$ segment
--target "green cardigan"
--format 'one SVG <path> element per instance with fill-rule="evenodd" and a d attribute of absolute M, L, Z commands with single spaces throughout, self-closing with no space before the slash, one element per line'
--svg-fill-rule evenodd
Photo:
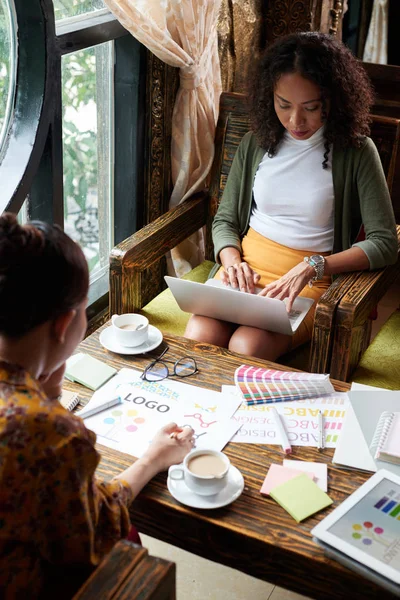
<path fill-rule="evenodd" d="M 397 262 L 397 239 L 395 221 L 392 205 L 378 151 L 370 138 L 366 138 L 360 148 L 333 149 L 332 169 L 335 203 L 333 254 L 357 245 L 364 250 L 369 260 L 370 269 L 376 269 Z M 250 131 L 242 139 L 234 158 L 219 208 L 213 222 L 212 231 L 216 262 L 219 262 L 219 255 L 222 249 L 229 246 L 237 248 L 241 253 L 241 240 L 248 230 L 253 198 L 253 185 L 256 172 L 265 152 L 258 144 L 254 134 Z M 361 225 L 364 225 L 366 239 L 355 243 Z"/>

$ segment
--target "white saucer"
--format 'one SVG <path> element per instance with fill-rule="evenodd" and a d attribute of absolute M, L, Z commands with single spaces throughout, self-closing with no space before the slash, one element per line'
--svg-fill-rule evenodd
<path fill-rule="evenodd" d="M 158 347 L 161 343 L 163 339 L 162 332 L 152 325 L 149 325 L 149 335 L 147 341 L 138 346 L 130 347 L 121 345 L 115 338 L 112 326 L 109 327 L 102 331 L 99 337 L 99 340 L 103 347 L 112 352 L 120 354 L 132 355 L 139 354 L 150 351 Z"/>
<path fill-rule="evenodd" d="M 236 500 L 241 494 L 244 488 L 244 480 L 240 471 L 235 466 L 231 465 L 228 473 L 226 486 L 222 491 L 216 494 L 208 496 L 197 495 L 188 488 L 184 480 L 173 480 L 168 476 L 167 483 L 168 489 L 172 496 L 181 503 L 193 508 L 208 509 L 216 509 L 227 505 Z"/>

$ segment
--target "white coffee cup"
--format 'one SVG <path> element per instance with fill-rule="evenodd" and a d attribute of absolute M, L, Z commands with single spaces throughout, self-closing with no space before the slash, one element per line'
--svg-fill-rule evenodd
<path fill-rule="evenodd" d="M 205 496 L 216 494 L 222 490 L 226 485 L 230 462 L 229 458 L 221 452 L 204 449 L 198 449 L 190 452 L 185 458 L 182 464 L 170 466 L 168 474 L 172 480 L 184 480 L 186 484 L 194 493 Z"/>
<path fill-rule="evenodd" d="M 117 341 L 123 346 L 132 347 L 138 346 L 144 343 L 148 338 L 149 330 L 148 332 L 149 322 L 147 318 L 139 314 L 133 313 L 127 313 L 120 315 L 113 315 L 111 319 L 114 335 Z"/>

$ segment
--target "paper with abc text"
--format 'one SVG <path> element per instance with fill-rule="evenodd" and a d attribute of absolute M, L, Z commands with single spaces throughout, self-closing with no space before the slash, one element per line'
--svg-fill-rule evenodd
<path fill-rule="evenodd" d="M 340 436 L 350 399 L 346 393 L 335 392 L 318 398 L 285 402 L 274 402 L 273 405 L 283 418 L 285 428 L 290 442 L 292 446 L 301 446 L 318 447 L 318 411 L 321 410 L 323 416 L 325 447 L 330 448 L 335 448 Z M 232 438 L 231 442 L 280 445 L 280 440 L 275 429 L 274 421 L 269 415 L 271 404 L 264 404 L 248 406 L 244 401 L 232 418 L 241 426 L 236 435 Z M 236 386 L 222 385 L 222 391 L 243 398 Z"/>

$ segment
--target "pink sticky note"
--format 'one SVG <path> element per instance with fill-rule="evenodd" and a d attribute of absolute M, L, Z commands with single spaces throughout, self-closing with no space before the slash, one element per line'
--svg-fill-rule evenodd
<path fill-rule="evenodd" d="M 300 472 L 298 469 L 293 469 L 285 467 L 281 465 L 275 464 L 271 464 L 271 465 L 259 493 L 266 495 L 269 495 L 270 491 L 276 487 L 295 477 L 299 476 Z M 310 472 L 303 473 L 308 476 L 312 481 L 314 477 L 314 474 Z"/>
<path fill-rule="evenodd" d="M 286 468 L 295 469 L 304 472 L 311 472 L 314 478 L 314 482 L 326 493 L 328 489 L 327 474 L 327 463 L 322 463 L 310 462 L 295 460 L 291 460 L 283 459 L 283 466 Z"/>

